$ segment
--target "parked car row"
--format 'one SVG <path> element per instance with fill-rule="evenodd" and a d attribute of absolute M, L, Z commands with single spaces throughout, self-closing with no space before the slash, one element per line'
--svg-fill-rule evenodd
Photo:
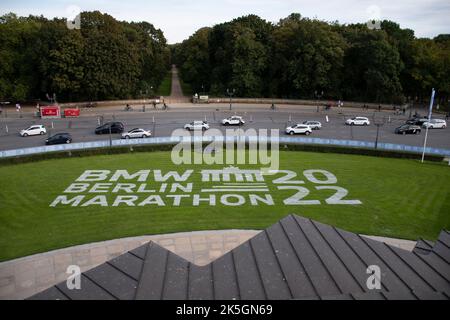
<path fill-rule="evenodd" d="M 427 129 L 445 129 L 447 126 L 447 122 L 442 119 L 433 119 L 429 120 L 428 117 L 414 117 L 408 120 L 407 120 L 405 124 L 395 129 L 395 134 L 420 134 L 422 129 L 422 128 Z"/>
<path fill-rule="evenodd" d="M 139 128 L 135 128 L 125 132 L 123 123 L 119 122 L 110 122 L 96 128 L 94 132 L 97 134 L 104 134 L 115 133 L 113 134 L 121 133 L 123 139 L 140 138 L 147 138 L 152 135 L 151 131 Z M 45 140 L 45 145 L 64 144 L 72 143 L 73 139 L 69 133 L 56 133 Z M 43 135 L 47 133 L 47 131 L 44 125 L 33 125 L 19 132 L 22 137 L 38 135 Z"/>

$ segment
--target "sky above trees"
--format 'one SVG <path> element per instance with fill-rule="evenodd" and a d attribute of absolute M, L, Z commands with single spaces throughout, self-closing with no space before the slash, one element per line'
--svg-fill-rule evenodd
<path fill-rule="evenodd" d="M 69 16 L 68 7 L 77 6 L 82 11 L 92 11 L 96 10 L 113 15 L 117 20 L 136 21 L 151 21 L 156 27 L 162 30 L 169 43 L 177 43 L 186 39 L 201 27 L 212 26 L 244 15 L 255 14 L 271 22 L 276 22 L 294 12 L 299 12 L 304 17 L 328 21 L 338 21 L 342 23 L 359 23 L 374 19 L 397 21 L 402 28 L 408 28 L 414 30 L 417 37 L 427 37 L 432 38 L 440 34 L 450 33 L 450 25 L 447 20 L 450 13 L 450 2 L 446 0 L 338 0 L 321 1 L 311 0 L 205 0 L 154 0 L 150 1 L 140 0 L 43 0 L 39 1 L 25 0 L 1 0 L 0 5 L 0 15 L 13 12 L 21 16 L 34 15 L 43 15 L 48 18 L 58 17 L 62 18 Z"/>

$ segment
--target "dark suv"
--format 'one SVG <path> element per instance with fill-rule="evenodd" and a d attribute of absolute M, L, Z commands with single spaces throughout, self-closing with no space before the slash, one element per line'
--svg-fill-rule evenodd
<path fill-rule="evenodd" d="M 72 142 L 72 138 L 70 134 L 68 133 L 58 133 L 46 139 L 45 143 L 46 145 L 63 144 L 68 144 Z"/>
<path fill-rule="evenodd" d="M 421 127 L 414 125 L 405 124 L 395 129 L 395 133 L 398 134 L 404 134 L 402 135 L 409 134 L 420 134 L 421 130 Z"/>
<path fill-rule="evenodd" d="M 95 130 L 95 134 L 109 134 L 110 132 L 113 133 L 122 133 L 124 130 L 124 125 L 120 122 L 110 122 L 96 128 Z"/>
<path fill-rule="evenodd" d="M 428 118 L 413 118 L 408 120 L 407 119 L 406 124 L 413 125 L 421 126 L 426 122 L 428 121 Z"/>

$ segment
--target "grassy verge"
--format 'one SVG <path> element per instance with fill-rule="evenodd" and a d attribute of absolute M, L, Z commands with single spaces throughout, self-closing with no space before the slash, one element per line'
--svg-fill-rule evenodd
<path fill-rule="evenodd" d="M 180 78 L 180 83 L 183 93 L 184 96 L 193 96 L 194 93 L 192 88 L 191 88 L 190 84 L 186 83 Z"/>
<path fill-rule="evenodd" d="M 156 92 L 156 95 L 159 96 L 170 96 L 171 92 L 172 80 L 172 74 L 169 72 L 164 79 Z"/>
<path fill-rule="evenodd" d="M 40 162 L 0 166 L 0 261 L 74 245 L 129 236 L 199 230 L 230 229 L 263 229 L 289 214 L 293 213 L 358 233 L 412 239 L 420 237 L 433 240 L 443 228 L 450 229 L 450 186 L 450 168 L 444 164 L 437 163 L 420 164 L 417 160 L 392 159 L 367 156 L 288 151 L 280 153 L 280 169 L 296 171 L 297 179 L 306 181 L 301 186 L 311 191 L 303 200 L 319 199 L 321 205 L 286 205 L 283 201 L 295 194 L 296 190 L 280 190 L 274 180 L 281 175 L 265 178 L 275 205 L 260 204 L 254 207 L 248 200 L 246 193 L 232 192 L 244 196 L 247 201 L 240 206 L 225 206 L 219 200 L 221 194 L 217 194 L 217 205 L 213 206 L 203 203 L 195 207 L 191 198 L 183 198 L 179 207 L 164 196 L 171 194 L 169 182 L 167 191 L 159 194 L 167 205 L 127 206 L 122 204 L 114 208 L 111 204 L 118 195 L 127 195 L 123 192 L 105 194 L 110 206 L 104 207 L 97 205 L 82 207 L 62 206 L 50 207 L 50 203 L 81 175 L 86 170 L 127 170 L 131 173 L 144 169 L 159 170 L 164 174 L 173 169 L 181 174 L 191 168 L 194 172 L 189 182 L 193 183 L 193 193 L 208 197 L 199 190 L 214 184 L 202 182 L 200 172 L 205 166 L 177 166 L 171 163 L 169 152 L 160 152 L 107 155 L 78 158 L 44 160 Z M 331 171 L 337 178 L 336 185 L 348 190 L 347 199 L 358 199 L 363 203 L 359 205 L 332 205 L 325 202 L 336 191 L 315 189 L 317 185 L 305 179 L 303 172 L 310 169 L 321 169 Z M 159 190 L 162 183 L 149 179 L 147 188 Z M 140 201 L 145 199 L 149 194 L 139 194 Z M 131 182 L 118 180 L 119 184 Z M 240 168 L 253 168 L 247 165 Z M 218 169 L 224 166 L 211 166 Z"/>

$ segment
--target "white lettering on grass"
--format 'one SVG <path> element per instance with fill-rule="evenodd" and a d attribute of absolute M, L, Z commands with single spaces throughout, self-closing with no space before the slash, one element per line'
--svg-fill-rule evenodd
<path fill-rule="evenodd" d="M 161 197 L 157 195 L 154 195 L 147 197 L 145 200 L 138 204 L 138 206 L 144 206 L 149 205 L 156 204 L 159 206 L 165 206 L 165 204 Z"/>
<path fill-rule="evenodd" d="M 146 182 L 150 173 L 150 170 L 142 170 L 137 172 L 133 174 L 129 174 L 127 170 L 117 170 L 111 178 L 110 181 L 117 181 L 120 179 L 130 180 L 134 180 L 137 178 L 138 183 L 139 182 Z"/>
<path fill-rule="evenodd" d="M 317 184 L 333 184 L 337 183 L 337 179 L 336 176 L 329 172 L 325 170 L 320 170 L 314 169 L 312 170 L 305 170 L 303 173 L 306 178 L 311 182 Z M 327 180 L 319 180 L 316 176 L 316 174 L 320 174 L 324 176 Z"/>
<path fill-rule="evenodd" d="M 81 205 L 83 207 L 85 207 L 93 205 L 99 205 L 103 207 L 107 207 L 108 205 L 108 203 L 106 197 L 107 196 L 101 195 L 97 196 L 96 196 Z"/>
<path fill-rule="evenodd" d="M 111 172 L 110 170 L 87 170 L 75 181 L 82 182 L 87 182 L 102 181 L 106 180 Z"/>
<path fill-rule="evenodd" d="M 88 183 L 73 183 L 63 192 L 66 193 L 79 193 L 86 192 L 86 191 L 90 186 L 90 184 Z"/>
<path fill-rule="evenodd" d="M 271 195 L 266 193 L 265 198 L 263 198 L 260 196 L 254 194 L 250 194 L 249 197 L 251 205 L 255 206 L 259 205 L 259 202 L 261 202 L 267 205 L 274 205 L 274 201 Z"/>
<path fill-rule="evenodd" d="M 77 196 L 71 199 L 68 199 L 66 195 L 59 195 L 50 205 L 50 207 L 55 207 L 59 204 L 66 205 L 78 206 L 85 197 L 84 195 Z"/>
<path fill-rule="evenodd" d="M 89 191 L 89 193 L 108 193 L 110 188 L 112 185 L 112 183 L 96 183 Z"/>
<path fill-rule="evenodd" d="M 120 204 L 124 204 L 128 206 L 135 206 L 135 204 L 134 202 L 138 200 L 138 196 L 117 196 L 112 206 L 115 207 L 119 206 Z"/>
<path fill-rule="evenodd" d="M 193 196 L 193 205 L 195 206 L 199 206 L 200 204 L 200 202 L 205 202 L 209 203 L 210 206 L 215 206 L 216 204 L 216 199 L 215 195 L 209 195 L 209 197 L 207 198 L 201 198 L 200 195 L 196 194 L 194 195 Z"/>
<path fill-rule="evenodd" d="M 128 193 L 133 193 L 133 191 L 136 187 L 136 185 L 131 183 L 127 184 L 120 183 L 116 185 L 112 191 L 113 193 L 117 193 L 120 191 L 122 191 Z"/>
<path fill-rule="evenodd" d="M 183 198 L 188 198 L 191 196 L 187 195 L 168 195 L 165 197 L 169 198 L 173 198 L 173 202 L 172 205 L 175 206 L 180 206 L 181 200 Z"/>
<path fill-rule="evenodd" d="M 190 177 L 193 172 L 193 170 L 187 170 L 180 176 L 179 172 L 174 171 L 170 171 L 164 175 L 162 175 L 161 170 L 154 170 L 154 177 L 156 182 L 165 182 L 171 178 L 172 178 L 177 182 L 183 182 L 185 181 Z"/>
<path fill-rule="evenodd" d="M 245 203 L 245 199 L 243 196 L 235 194 L 227 194 L 221 196 L 220 201 L 223 204 L 227 206 L 240 206 L 244 204 Z M 231 201 L 232 198 L 236 199 L 236 201 Z"/>
<path fill-rule="evenodd" d="M 193 183 L 189 183 L 185 186 L 182 185 L 177 183 L 172 184 L 172 185 L 169 193 L 174 193 L 178 191 L 179 190 L 185 193 L 191 193 L 193 189 Z"/>

